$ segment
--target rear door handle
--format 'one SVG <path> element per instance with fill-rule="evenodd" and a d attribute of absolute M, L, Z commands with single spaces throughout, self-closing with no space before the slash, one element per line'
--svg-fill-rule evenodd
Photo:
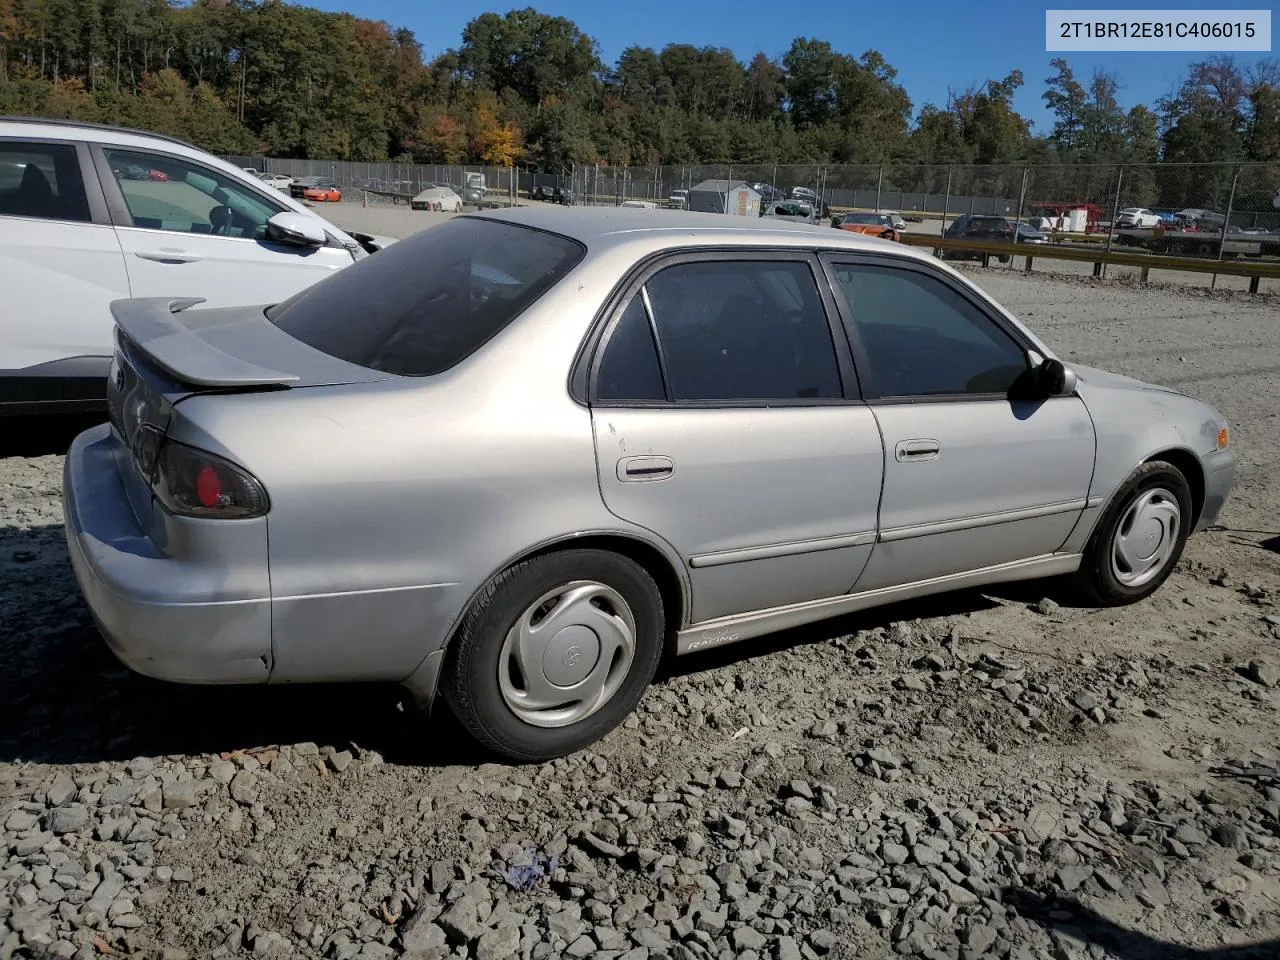
<path fill-rule="evenodd" d="M 155 250 L 142 250 L 134 252 L 136 256 L 142 259 L 164 263 L 186 263 L 199 261 L 201 257 L 197 254 L 181 249 L 157 249 Z"/>
<path fill-rule="evenodd" d="M 662 456 L 643 456 L 626 458 L 619 460 L 617 466 L 617 475 L 619 480 L 625 482 L 651 481 L 664 479 L 673 473 L 674 465 L 670 458 Z"/>
<path fill-rule="evenodd" d="M 897 442 L 895 449 L 895 457 L 898 462 L 933 460 L 940 455 L 940 445 L 937 440 L 921 438 Z"/>

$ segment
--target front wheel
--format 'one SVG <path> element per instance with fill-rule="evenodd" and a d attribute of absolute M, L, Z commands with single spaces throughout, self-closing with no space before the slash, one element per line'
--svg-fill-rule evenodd
<path fill-rule="evenodd" d="M 1103 606 L 1118 606 L 1132 603 L 1150 596 L 1168 579 L 1182 554 L 1193 517 L 1193 505 L 1189 486 L 1185 477 L 1173 464 L 1152 460 L 1135 470 L 1106 509 L 1086 548 L 1081 566 L 1076 575 L 1077 583 L 1091 599 Z"/>
<path fill-rule="evenodd" d="M 661 593 L 648 571 L 629 559 L 607 551 L 586 549 L 549 554 L 517 564 L 493 579 L 467 614 L 451 649 L 442 692 L 461 723 L 481 744 L 516 761 L 544 761 L 568 755 L 602 738 L 630 714 L 654 676 L 663 648 L 665 622 Z"/>

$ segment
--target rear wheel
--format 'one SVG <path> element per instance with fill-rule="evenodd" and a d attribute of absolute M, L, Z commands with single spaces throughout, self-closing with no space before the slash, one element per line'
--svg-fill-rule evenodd
<path fill-rule="evenodd" d="M 1161 461 L 1153 461 L 1142 465 L 1135 470 L 1106 509 L 1086 548 L 1081 568 L 1076 575 L 1077 583 L 1092 600 L 1104 606 L 1117 606 L 1136 602 L 1154 593 L 1171 574 L 1182 554 L 1193 517 L 1193 505 L 1188 481 L 1174 465 Z"/>
<path fill-rule="evenodd" d="M 641 566 L 622 556 L 602 550 L 571 550 L 522 561 L 494 579 L 467 614 L 454 644 L 441 691 L 460 721 L 479 742 L 514 761 L 542 761 L 570 754 L 602 738 L 630 714 L 654 676 L 662 652 L 665 624 L 661 595 L 654 580 Z"/>

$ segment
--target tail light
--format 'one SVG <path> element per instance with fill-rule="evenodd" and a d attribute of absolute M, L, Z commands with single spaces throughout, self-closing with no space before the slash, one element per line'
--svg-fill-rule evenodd
<path fill-rule="evenodd" d="M 269 504 L 266 492 L 259 481 L 241 468 L 222 458 L 202 450 L 169 440 L 160 448 L 152 484 L 155 495 L 170 512 L 180 516 L 214 518 L 251 518 L 266 515 Z"/>

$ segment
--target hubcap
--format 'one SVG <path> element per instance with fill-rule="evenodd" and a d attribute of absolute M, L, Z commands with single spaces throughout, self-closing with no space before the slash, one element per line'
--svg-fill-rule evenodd
<path fill-rule="evenodd" d="M 633 613 L 617 591 L 596 581 L 575 581 L 544 594 L 526 609 L 506 635 L 499 659 L 499 689 L 506 704 L 520 720 L 538 727 L 562 727 L 589 717 L 608 703 L 621 687 L 634 661 L 636 629 Z"/>
<path fill-rule="evenodd" d="M 1129 504 L 1114 535 L 1111 553 L 1112 572 L 1120 583 L 1130 587 L 1140 587 L 1158 576 L 1165 568 L 1173 555 L 1180 532 L 1181 512 L 1178 500 L 1170 491 L 1162 488 L 1146 490 Z"/>

